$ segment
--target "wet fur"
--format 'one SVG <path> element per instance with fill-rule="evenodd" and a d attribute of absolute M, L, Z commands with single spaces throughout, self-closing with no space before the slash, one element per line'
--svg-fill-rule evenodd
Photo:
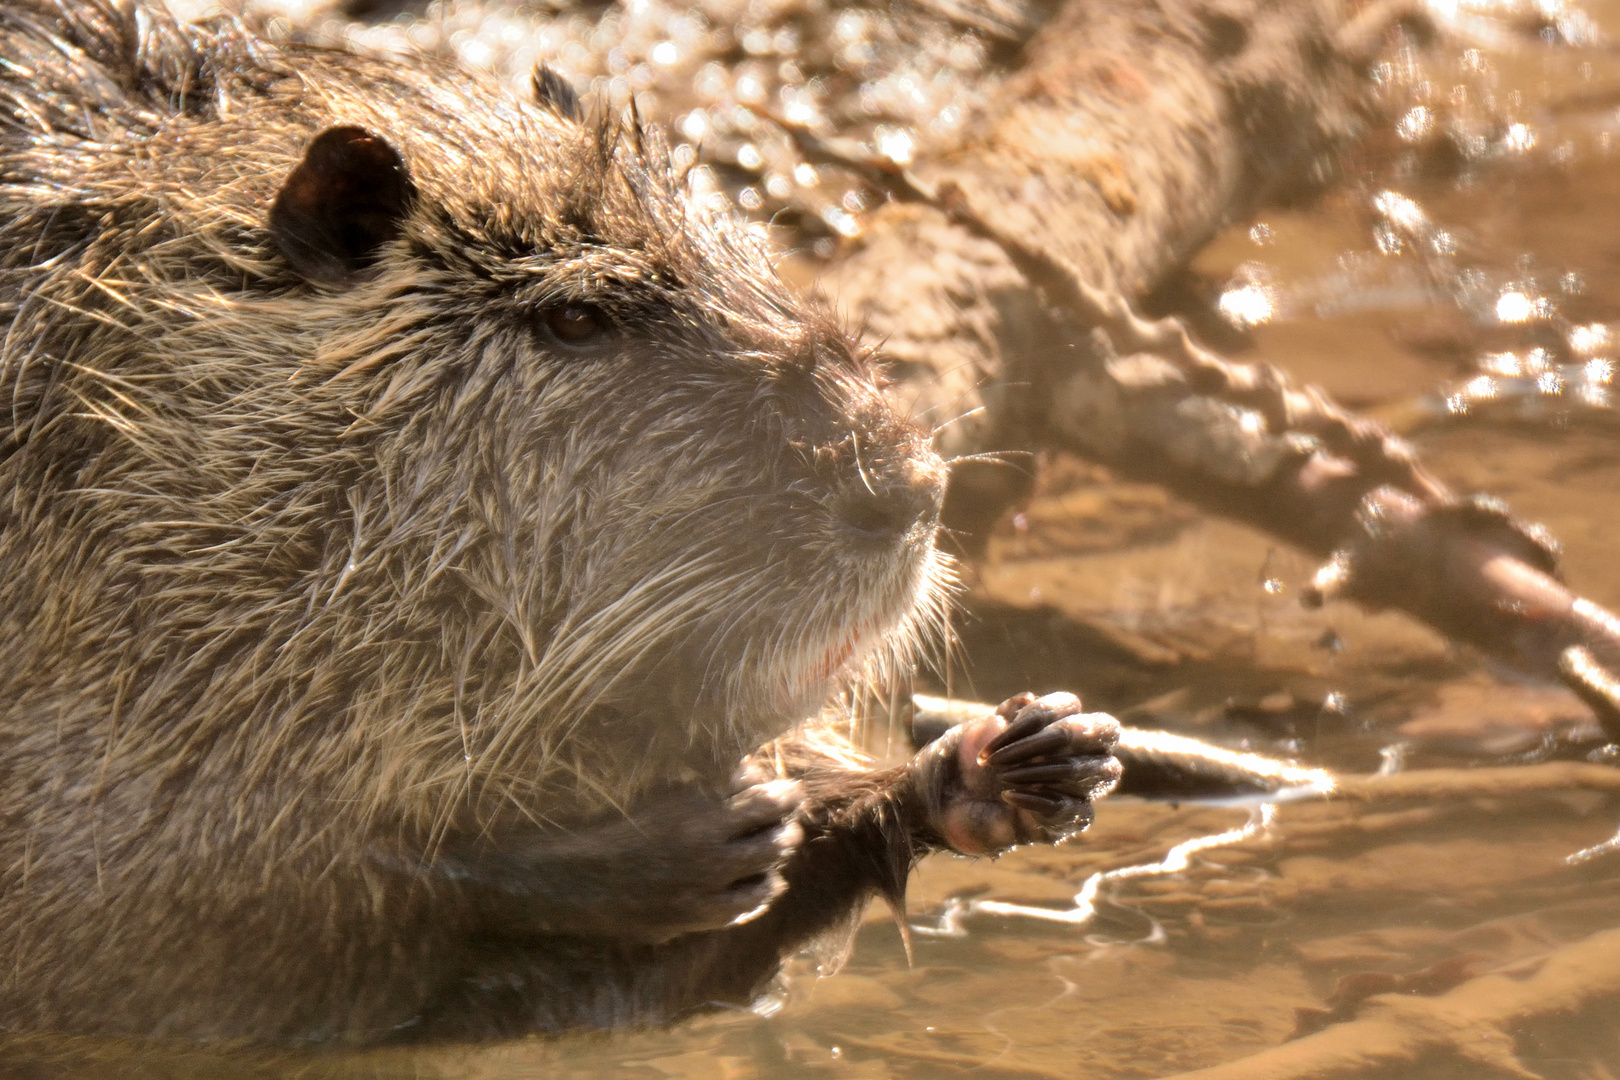
<path fill-rule="evenodd" d="M 792 727 L 865 662 L 901 662 L 938 609 L 945 570 L 931 543 L 943 467 L 880 397 L 865 359 L 841 330 L 777 283 L 758 244 L 733 224 L 695 213 L 654 140 L 610 122 L 579 124 L 557 102 L 523 103 L 453 68 L 270 46 L 229 20 L 186 28 L 149 6 L 87 0 L 9 0 L 0 11 L 0 449 L 0 1013 L 9 1027 L 311 1042 L 466 1036 L 663 1021 L 709 1001 L 750 1001 L 789 951 L 897 883 L 932 833 L 902 823 L 903 780 L 788 741 L 766 759 L 805 779 L 804 842 L 786 866 L 787 898 L 747 925 L 654 943 L 491 925 L 488 889 L 444 869 L 450 854 L 576 836 L 655 806 L 672 785 L 722 803 L 737 760 Z M 271 241 L 265 214 L 313 136 L 337 124 L 379 132 L 406 161 L 417 198 L 365 271 L 335 285 L 301 278 Z M 546 336 L 544 314 L 572 301 L 593 305 L 613 331 L 580 349 Z M 867 527 L 874 499 L 901 494 L 916 504 L 908 527 Z"/>

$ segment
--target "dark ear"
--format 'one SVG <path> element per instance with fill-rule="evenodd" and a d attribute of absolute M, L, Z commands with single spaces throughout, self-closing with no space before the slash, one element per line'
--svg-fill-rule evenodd
<path fill-rule="evenodd" d="M 542 63 L 535 68 L 532 78 L 536 102 L 564 119 L 580 121 L 581 115 L 578 97 L 572 85 L 553 69 Z"/>
<path fill-rule="evenodd" d="M 269 227 L 274 244 L 293 269 L 308 280 L 337 283 L 370 263 L 378 248 L 396 237 L 415 196 L 414 186 L 399 154 L 383 139 L 357 126 L 339 126 L 322 131 L 310 142 L 302 162 L 287 177 L 270 212 Z"/>

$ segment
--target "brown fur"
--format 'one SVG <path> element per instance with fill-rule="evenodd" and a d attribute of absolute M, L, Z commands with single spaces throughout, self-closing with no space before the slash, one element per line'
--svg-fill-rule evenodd
<path fill-rule="evenodd" d="M 710 1001 L 751 999 L 790 949 L 845 919 L 871 891 L 898 892 L 915 854 L 938 843 L 941 796 L 956 773 L 922 765 L 883 775 L 793 739 L 756 758 L 803 784 L 729 787 L 737 761 L 802 720 L 861 664 L 903 657 L 937 610 L 944 569 L 931 544 L 943 471 L 923 436 L 889 409 L 850 338 L 779 284 L 747 234 L 693 210 L 657 146 L 636 129 L 576 123 L 558 87 L 525 104 L 453 68 L 269 46 L 229 20 L 188 28 L 135 1 L 7 0 L 0 15 L 0 654 L 0 1015 L 9 1027 L 296 1041 L 465 1036 L 663 1021 Z M 271 235 L 269 211 L 321 131 L 363 128 L 398 153 L 412 197 L 382 214 L 384 243 L 330 272 L 294 257 L 301 224 Z M 589 310 L 605 332 L 571 346 L 546 329 L 559 311 Z M 775 896 L 765 914 L 731 928 L 732 907 Z"/>

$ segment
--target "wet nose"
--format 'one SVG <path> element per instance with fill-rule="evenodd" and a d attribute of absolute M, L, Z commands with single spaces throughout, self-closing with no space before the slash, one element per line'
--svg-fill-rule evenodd
<path fill-rule="evenodd" d="M 933 470 L 913 469 L 909 475 L 888 478 L 861 477 L 848 486 L 836 497 L 834 509 L 838 517 L 858 534 L 878 539 L 890 539 L 904 536 L 920 525 L 931 526 L 937 519 L 943 496 L 943 483 Z"/>

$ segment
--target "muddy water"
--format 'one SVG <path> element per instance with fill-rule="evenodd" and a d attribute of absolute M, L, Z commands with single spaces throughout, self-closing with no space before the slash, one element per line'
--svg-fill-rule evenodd
<path fill-rule="evenodd" d="M 1367 1022 L 1381 992 L 1437 1001 L 1478 988 L 1474 1021 L 1490 1013 L 1489 972 L 1533 989 L 1550 956 L 1620 925 L 1620 852 L 1570 861 L 1620 828 L 1620 797 L 1589 774 L 1550 774 L 1548 762 L 1607 763 L 1613 754 L 1573 696 L 1493 668 L 1404 617 L 1338 606 L 1307 613 L 1294 598 L 1314 565 L 1270 539 L 1074 460 L 1043 462 L 1039 493 L 971 570 L 960 657 L 940 678 L 955 694 L 992 700 L 1025 688 L 1075 690 L 1129 720 L 1344 770 L 1473 778 L 1463 793 L 1412 788 L 1368 799 L 1254 808 L 1109 800 L 1081 842 L 979 862 L 940 857 L 923 865 L 909 898 L 910 960 L 894 917 L 874 911 L 842 973 L 827 980 L 799 970 L 768 1008 L 701 1018 L 669 1030 L 363 1058 L 267 1058 L 95 1041 L 11 1044 L 6 1059 L 92 1075 L 435 1075 L 475 1077 L 1162 1077 L 1236 1060 L 1335 1024 Z M 1594 601 L 1620 609 L 1620 425 L 1610 373 L 1620 350 L 1620 53 L 1620 1 L 1582 8 L 1447 6 L 1456 41 L 1427 56 L 1399 51 L 1378 73 L 1382 119 L 1340 184 L 1309 204 L 1236 224 L 1212 243 L 1172 292 L 1205 336 L 1235 355 L 1269 358 L 1409 433 L 1437 474 L 1460 490 L 1494 492 L 1563 540 L 1568 579 Z M 363 24 L 284 4 L 299 31 L 449 49 L 512 74 L 540 55 L 629 93 L 703 147 L 718 189 L 779 228 L 812 261 L 858 228 L 868 192 L 804 166 L 778 120 L 824 113 L 897 159 L 944 136 L 1045 15 L 1040 5 L 921 5 L 907 16 L 791 3 L 660 7 L 638 0 L 621 10 L 437 7 L 422 21 L 378 5 Z M 1536 1000 L 1470 1036 L 1545 1078 L 1606 1080 L 1620 1074 L 1620 998 L 1577 990 Z M 1486 1066 L 1431 1048 L 1388 1075 L 1475 1076 Z M 1479 767 L 1506 765 L 1546 779 L 1509 791 Z M 1218 838 L 1164 866 L 1180 844 Z"/>
<path fill-rule="evenodd" d="M 1117 801 L 1102 808 L 1094 831 L 1072 848 L 1018 852 L 992 864 L 940 857 L 922 867 L 911 895 L 912 963 L 888 912 L 873 912 L 848 966 L 834 979 L 797 978 L 776 1014 L 713 1017 L 670 1031 L 519 1047 L 466 1058 L 467 1068 L 502 1074 L 728 1077 L 1162 1077 L 1245 1057 L 1331 1023 L 1368 1015 L 1358 1000 L 1383 989 L 1433 996 L 1620 924 L 1620 855 L 1566 862 L 1620 828 L 1620 798 L 1554 787 L 1538 794 L 1283 806 L 1254 836 L 1192 854 L 1184 871 L 1103 879 L 1089 923 L 1033 917 L 1068 909 L 1091 874 L 1158 863 L 1180 842 L 1248 827 L 1255 810 Z M 1379 74 L 1384 120 L 1341 184 L 1311 204 L 1236 224 L 1207 248 L 1175 291 L 1201 301 L 1194 320 L 1231 353 L 1271 359 L 1408 432 L 1438 474 L 1461 490 L 1493 492 L 1561 537 L 1569 579 L 1600 604 L 1620 606 L 1620 435 L 1606 366 L 1620 346 L 1620 56 L 1582 35 L 1620 32 L 1620 3 L 1526 27 L 1527 14 L 1464 8 L 1458 28 L 1469 39 L 1426 58 L 1398 52 Z M 1588 712 L 1562 689 L 1516 681 L 1403 617 L 1338 606 L 1307 613 L 1295 598 L 1314 565 L 1268 538 L 1072 460 L 1047 461 L 1036 501 L 1005 526 L 978 567 L 951 690 L 989 700 L 1026 688 L 1071 688 L 1130 719 L 1358 773 L 1605 757 Z M 1616 999 L 1503 1026 L 1523 1067 L 1547 1077 L 1600 1078 L 1620 1074 Z M 1430 1051 L 1403 1068 L 1411 1076 L 1478 1075 L 1482 1066 Z"/>

